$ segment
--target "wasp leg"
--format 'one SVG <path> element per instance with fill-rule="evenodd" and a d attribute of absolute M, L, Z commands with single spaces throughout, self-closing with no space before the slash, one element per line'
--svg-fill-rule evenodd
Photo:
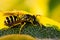
<path fill-rule="evenodd" d="M 23 28 L 26 23 L 24 21 L 24 23 L 21 27 L 19 33 L 21 32 Z"/>
<path fill-rule="evenodd" d="M 29 21 L 31 22 L 33 26 L 38 26 L 34 24 L 32 20 Z"/>

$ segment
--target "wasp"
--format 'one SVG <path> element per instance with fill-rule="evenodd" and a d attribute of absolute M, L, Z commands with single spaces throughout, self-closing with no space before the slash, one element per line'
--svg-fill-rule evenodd
<path fill-rule="evenodd" d="M 19 24 L 21 25 L 20 29 L 20 33 L 21 32 L 25 24 L 26 26 L 26 23 L 30 23 L 35 26 L 36 21 L 37 23 L 36 16 L 28 14 L 24 14 L 22 15 L 16 14 L 18 15 L 11 15 L 7 17 L 6 18 L 4 22 L 5 25 L 11 28 Z"/>

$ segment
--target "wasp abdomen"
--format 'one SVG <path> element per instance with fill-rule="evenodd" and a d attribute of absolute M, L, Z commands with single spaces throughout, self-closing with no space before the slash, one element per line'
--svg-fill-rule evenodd
<path fill-rule="evenodd" d="M 14 23 L 18 20 L 17 16 L 10 16 L 5 18 L 7 19 L 3 22 L 5 22 L 5 25 L 10 26 L 12 26 L 14 24 L 16 24 Z"/>

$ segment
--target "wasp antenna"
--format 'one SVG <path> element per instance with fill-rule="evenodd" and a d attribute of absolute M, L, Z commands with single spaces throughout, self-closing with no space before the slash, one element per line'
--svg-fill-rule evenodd
<path fill-rule="evenodd" d="M 38 16 L 42 16 L 40 15 L 34 15 L 37 17 Z"/>

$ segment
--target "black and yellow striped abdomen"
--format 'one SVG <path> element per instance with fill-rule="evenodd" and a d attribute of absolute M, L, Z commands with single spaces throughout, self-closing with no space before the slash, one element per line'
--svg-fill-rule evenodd
<path fill-rule="evenodd" d="M 5 18 L 7 19 L 4 21 L 4 22 L 6 26 L 14 26 L 15 23 L 16 25 L 16 23 L 19 19 L 18 20 L 17 16 L 10 16 Z"/>

